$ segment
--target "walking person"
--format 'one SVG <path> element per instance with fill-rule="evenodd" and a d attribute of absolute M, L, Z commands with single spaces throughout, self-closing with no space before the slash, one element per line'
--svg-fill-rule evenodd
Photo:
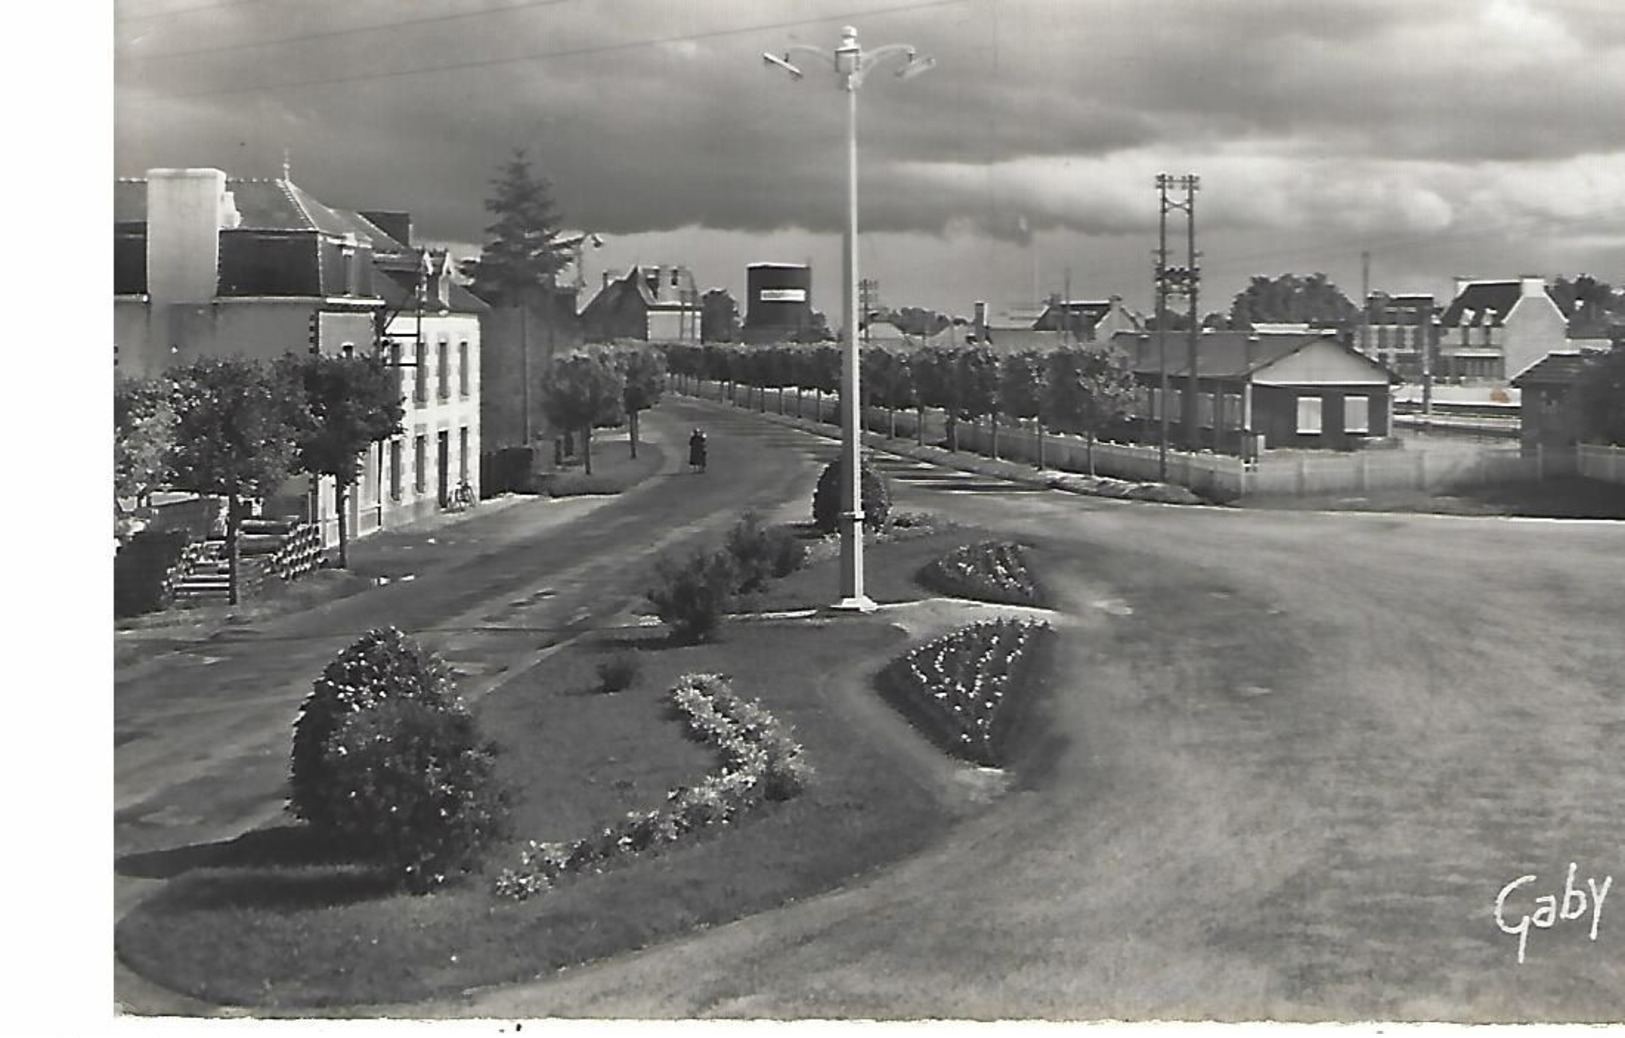
<path fill-rule="evenodd" d="M 703 473 L 706 469 L 707 457 L 707 447 L 706 436 L 703 430 L 696 426 L 689 439 L 689 463 L 692 471 Z"/>

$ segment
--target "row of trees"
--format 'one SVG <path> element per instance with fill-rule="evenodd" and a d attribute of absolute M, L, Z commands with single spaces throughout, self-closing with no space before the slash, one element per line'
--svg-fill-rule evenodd
<path fill-rule="evenodd" d="M 169 489 L 222 498 L 227 502 L 227 546 L 231 576 L 230 601 L 238 602 L 238 534 L 246 502 L 276 494 L 291 475 L 327 476 L 335 481 L 340 540 L 339 564 L 347 565 L 346 501 L 360 474 L 362 453 L 372 444 L 399 434 L 404 413 L 398 373 L 377 357 L 289 354 L 271 363 L 231 356 L 204 358 L 155 378 L 120 377 L 115 384 L 114 495 L 144 505 L 154 490 Z"/>
<path fill-rule="evenodd" d="M 1135 382 L 1127 357 L 1108 345 L 1089 343 L 1001 354 L 985 346 L 948 347 L 926 346 L 910 350 L 867 346 L 860 353 L 860 380 L 866 404 L 887 410 L 890 434 L 895 437 L 897 411 L 914 409 L 918 414 L 916 436 L 923 444 L 925 408 L 941 409 L 947 416 L 948 448 L 956 451 L 958 422 L 988 420 L 993 453 L 997 455 L 1000 418 L 1035 422 L 1039 434 L 1039 465 L 1045 429 L 1085 435 L 1091 471 L 1093 442 L 1101 428 L 1126 415 L 1135 398 Z M 838 393 L 841 370 L 841 349 L 832 345 L 771 345 L 744 347 L 716 344 L 669 344 L 663 348 L 673 375 L 745 386 L 758 392 L 758 405 L 765 408 L 765 391 L 777 389 L 782 407 L 784 389 L 794 389 L 798 414 L 803 393 Z"/>
<path fill-rule="evenodd" d="M 580 434 L 585 473 L 592 475 L 591 432 L 594 427 L 617 424 L 624 419 L 629 423 L 631 457 L 637 458 L 640 413 L 658 404 L 665 387 L 667 366 L 665 353 L 642 342 L 628 345 L 590 346 L 553 358 L 544 375 L 542 408 L 555 427 Z"/>

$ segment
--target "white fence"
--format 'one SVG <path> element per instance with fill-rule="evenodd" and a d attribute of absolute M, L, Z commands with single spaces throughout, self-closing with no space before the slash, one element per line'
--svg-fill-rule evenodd
<path fill-rule="evenodd" d="M 1268 451 L 1251 465 L 1232 455 L 1167 451 L 1167 482 L 1183 485 L 1214 498 L 1226 500 L 1247 496 L 1316 496 L 1402 490 L 1428 490 L 1574 474 L 1615 483 L 1625 483 L 1625 448 L 1582 444 L 1572 450 L 1537 448 L 1527 455 L 1518 445 L 1463 445 L 1453 448 L 1411 447 L 1350 452 Z M 1160 480 L 1161 462 L 1157 446 L 1096 441 L 1093 446 L 1094 471 L 1100 475 L 1138 481 Z M 1046 432 L 1042 437 L 1042 467 L 1077 472 L 1088 471 L 1088 449 L 1083 437 Z M 1034 425 L 1012 426 L 1006 420 L 997 430 L 997 457 L 1037 465 L 1040 448 Z M 919 439 L 917 412 L 866 408 L 864 428 L 908 440 Z M 987 423 L 960 422 L 956 434 L 958 448 L 981 454 L 991 454 L 992 431 Z M 804 392 L 799 413 L 807 419 L 834 421 L 838 398 L 826 393 L 819 397 Z M 762 393 L 739 385 L 734 402 L 740 406 L 780 413 L 780 392 L 771 389 Z M 946 415 L 935 409 L 926 409 L 924 443 L 941 443 L 946 437 Z M 726 400 L 726 388 L 716 382 L 690 382 L 690 392 L 709 399 Z M 796 414 L 795 390 L 784 390 L 782 413 Z"/>
<path fill-rule="evenodd" d="M 1619 484 L 1625 484 L 1625 448 L 1598 444 L 1579 444 L 1576 449 L 1575 470 L 1577 474 L 1589 478 Z"/>

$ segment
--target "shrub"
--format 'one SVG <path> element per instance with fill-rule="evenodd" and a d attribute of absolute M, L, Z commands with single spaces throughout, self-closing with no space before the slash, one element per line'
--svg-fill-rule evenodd
<path fill-rule="evenodd" d="M 744 514 L 726 537 L 724 549 L 733 560 L 736 570 L 736 591 L 748 594 L 762 589 L 769 579 L 781 578 L 799 569 L 805 559 L 806 548 L 783 526 L 765 527 L 757 513 L 751 511 Z"/>
<path fill-rule="evenodd" d="M 707 640 L 714 634 L 732 600 L 737 581 L 736 569 L 731 555 L 726 552 L 710 552 L 695 550 L 685 561 L 676 561 L 665 555 L 655 563 L 653 585 L 644 593 L 659 619 L 670 627 L 673 640 L 681 644 L 690 644 Z"/>
<path fill-rule="evenodd" d="M 449 706 L 454 700 L 449 670 L 438 656 L 395 628 L 372 629 L 339 654 L 325 669 L 304 701 L 294 724 L 290 806 L 295 815 L 321 828 L 333 827 L 333 790 L 325 744 L 346 717 L 392 699 L 416 699 L 434 706 Z"/>
<path fill-rule="evenodd" d="M 167 608 L 173 601 L 174 584 L 190 560 L 201 551 L 201 544 L 189 544 L 189 534 L 183 530 L 162 530 L 145 529 L 136 533 L 117 551 L 114 561 L 114 601 L 116 617 L 126 617 Z"/>
<path fill-rule="evenodd" d="M 833 533 L 838 527 L 841 504 L 840 482 L 842 469 L 841 459 L 826 466 L 816 485 L 812 506 L 814 524 L 818 531 L 825 534 Z M 885 529 L 890 511 L 891 500 L 889 486 L 877 470 L 865 460 L 860 466 L 860 483 L 865 527 L 873 533 Z"/>
<path fill-rule="evenodd" d="M 494 776 L 495 747 L 480 740 L 474 718 L 461 704 L 442 705 L 428 699 L 392 698 L 346 716 L 324 745 L 328 787 L 326 818 L 347 843 L 375 858 L 399 876 L 408 890 L 423 891 L 438 885 L 451 875 L 476 868 L 485 848 L 508 835 L 508 798 Z"/>
<path fill-rule="evenodd" d="M 599 682 L 599 690 L 604 693 L 615 693 L 629 688 L 637 679 L 641 671 L 641 659 L 633 652 L 622 652 L 598 662 L 597 671 Z"/>

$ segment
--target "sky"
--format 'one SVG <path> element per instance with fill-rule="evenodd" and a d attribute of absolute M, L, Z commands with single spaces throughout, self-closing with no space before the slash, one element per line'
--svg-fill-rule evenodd
<path fill-rule="evenodd" d="M 1612 0 L 671 0 L 116 0 L 112 28 L 115 175 L 136 177 L 152 167 L 215 166 L 234 176 L 279 176 L 286 159 L 295 182 L 331 206 L 409 210 L 420 239 L 472 249 L 490 220 L 482 205 L 500 165 L 521 146 L 550 183 L 565 226 L 600 233 L 606 244 L 585 257 L 588 286 L 635 262 L 689 265 L 701 287 L 728 287 L 741 301 L 748 262 L 811 262 L 816 307 L 838 316 L 846 192 L 845 101 L 832 70 L 796 55 L 807 76 L 798 82 L 760 58 L 796 44 L 831 50 L 851 24 L 865 49 L 902 42 L 938 64 L 904 81 L 880 66 L 858 92 L 860 274 L 878 281 L 881 303 L 969 314 L 976 299 L 997 308 L 1065 292 L 1150 308 L 1159 210 L 1155 174 L 1194 174 L 1202 311 L 1222 310 L 1253 275 L 1324 272 L 1357 299 L 1367 252 L 1372 290 L 1451 293 L 1454 276 L 1591 275 L 1625 283 L 1625 7 Z M 1186 223 L 1170 214 L 1172 260 L 1183 263 Z"/>

